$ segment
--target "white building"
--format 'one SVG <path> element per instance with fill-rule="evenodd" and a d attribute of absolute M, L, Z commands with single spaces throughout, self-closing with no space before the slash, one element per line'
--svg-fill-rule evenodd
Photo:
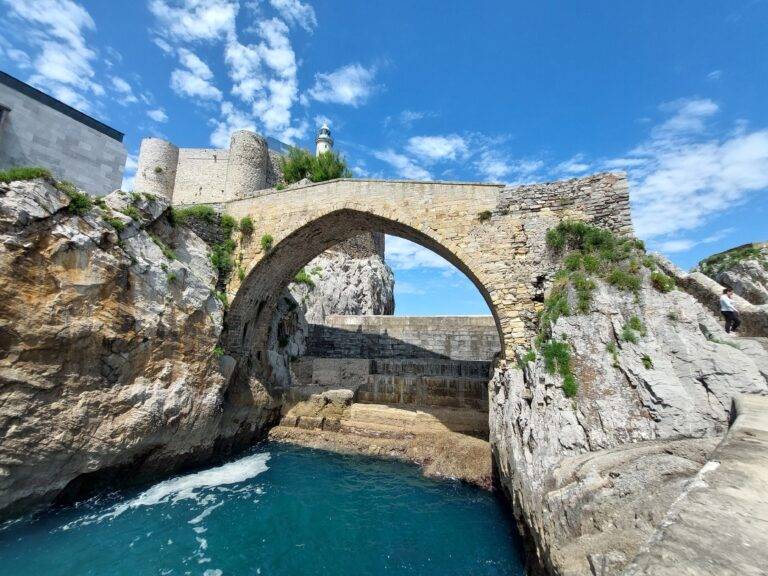
<path fill-rule="evenodd" d="M 319 130 L 316 139 L 316 156 L 326 152 L 330 152 L 333 148 L 333 140 L 328 124 L 324 123 Z"/>

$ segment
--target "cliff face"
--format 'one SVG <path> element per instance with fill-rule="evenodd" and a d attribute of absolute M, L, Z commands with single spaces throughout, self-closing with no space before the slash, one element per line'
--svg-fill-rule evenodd
<path fill-rule="evenodd" d="M 230 385 L 227 377 L 232 368 L 215 348 L 222 328 L 223 306 L 214 293 L 216 277 L 206 244 L 186 228 L 171 226 L 164 215 L 167 204 L 159 197 L 115 192 L 81 215 L 69 213 L 70 198 L 47 182 L 33 181 L 0 185 L 0 446 L 0 513 L 77 493 L 81 487 L 128 469 L 134 478 L 203 460 L 237 443 L 252 440 L 277 413 L 270 398 L 258 384 Z"/>
<path fill-rule="evenodd" d="M 680 289 L 663 294 L 651 286 L 647 269 L 637 294 L 622 292 L 599 280 L 587 312 L 559 317 L 552 327 L 552 341 L 566 342 L 571 350 L 571 367 L 579 388 L 573 397 L 566 397 L 562 378 L 547 371 L 545 358 L 498 366 L 490 385 L 491 441 L 503 486 L 511 498 L 515 514 L 527 528 L 533 563 L 556 575 L 617 575 L 662 522 L 671 503 L 700 469 L 727 426 L 732 396 L 737 393 L 768 394 L 768 356 L 759 341 L 728 337 L 711 312 Z M 572 310 L 576 308 L 578 295 L 572 288 L 567 295 Z"/>
<path fill-rule="evenodd" d="M 722 285 L 733 288 L 734 292 L 752 304 L 759 305 L 768 304 L 768 244 L 755 244 L 723 253 L 714 255 L 700 262 L 697 269 Z"/>
<path fill-rule="evenodd" d="M 314 324 L 322 324 L 328 315 L 363 315 L 392 314 L 394 310 L 394 277 L 392 271 L 386 264 L 382 256 L 375 254 L 354 257 L 344 252 L 334 251 L 327 251 L 311 261 L 305 268 L 312 283 L 292 283 L 290 290 L 295 299 L 300 302 L 307 321 Z"/>

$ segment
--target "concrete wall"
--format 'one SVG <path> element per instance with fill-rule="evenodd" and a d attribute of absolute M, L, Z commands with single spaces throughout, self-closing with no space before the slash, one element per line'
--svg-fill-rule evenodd
<path fill-rule="evenodd" d="M 462 360 L 491 361 L 500 350 L 500 342 L 495 322 L 491 316 L 445 317 L 350 316 L 328 316 L 324 325 L 310 324 L 307 353 L 311 356 L 343 358 L 425 358 L 429 357 Z"/>
<path fill-rule="evenodd" d="M 0 82 L 0 105 L 10 109 L 0 129 L 0 170 L 16 166 L 40 166 L 50 169 L 56 178 L 71 181 L 80 188 L 92 194 L 102 195 L 120 188 L 127 154 L 122 142 L 34 98 Z M 63 110 L 78 112 L 61 103 L 57 103 Z"/>

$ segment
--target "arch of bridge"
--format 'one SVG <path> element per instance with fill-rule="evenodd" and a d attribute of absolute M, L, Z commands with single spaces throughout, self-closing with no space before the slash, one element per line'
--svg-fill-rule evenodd
<path fill-rule="evenodd" d="M 227 289 L 231 304 L 223 341 L 229 354 L 252 365 L 267 364 L 265 354 L 271 320 L 281 293 L 303 266 L 323 251 L 344 240 L 364 232 L 376 231 L 407 238 L 440 254 L 470 278 L 488 303 L 499 331 L 503 354 L 516 345 L 528 345 L 535 326 L 535 315 L 541 304 L 542 286 L 553 265 L 545 247 L 545 232 L 564 217 L 590 220 L 621 233 L 631 233 L 626 179 L 621 174 L 602 174 L 579 180 L 510 188 L 499 185 L 401 181 L 339 180 L 276 191 L 225 204 L 224 211 L 238 219 L 249 215 L 255 227 L 249 238 L 242 238 L 235 257 L 246 272 L 243 280 L 233 277 Z M 268 234 L 273 238 L 272 248 L 264 250 L 259 239 Z"/>

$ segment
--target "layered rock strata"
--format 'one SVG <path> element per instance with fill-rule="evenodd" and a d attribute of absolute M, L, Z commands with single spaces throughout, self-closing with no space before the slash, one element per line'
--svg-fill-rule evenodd
<path fill-rule="evenodd" d="M 530 544 L 529 557 L 532 573 L 608 576 L 618 574 L 655 532 L 669 508 L 702 467 L 727 426 L 733 394 L 768 394 L 768 357 L 758 341 L 728 337 L 711 312 L 679 289 L 666 294 L 654 290 L 646 278 L 637 297 L 599 283 L 587 314 L 559 317 L 552 330 L 552 340 L 566 341 L 572 349 L 572 368 L 580 387 L 573 399 L 565 396 L 561 378 L 547 373 L 544 358 L 523 363 L 523 369 L 502 363 L 496 370 L 490 388 L 490 438 L 501 481 Z M 642 331 L 628 342 L 625 329 L 633 316 L 641 320 Z"/>
<path fill-rule="evenodd" d="M 278 408 L 260 383 L 246 379 L 229 379 L 233 366 L 216 350 L 225 308 L 214 292 L 217 279 L 206 244 L 186 228 L 172 226 L 165 216 L 168 202 L 161 197 L 115 192 L 79 215 L 67 209 L 72 200 L 49 182 L 33 181 L 0 186 L 0 439 L 0 514 L 65 497 L 74 497 L 91 485 L 130 470 L 130 477 L 136 480 L 227 453 L 227 449 L 252 442 L 278 414 Z"/>

